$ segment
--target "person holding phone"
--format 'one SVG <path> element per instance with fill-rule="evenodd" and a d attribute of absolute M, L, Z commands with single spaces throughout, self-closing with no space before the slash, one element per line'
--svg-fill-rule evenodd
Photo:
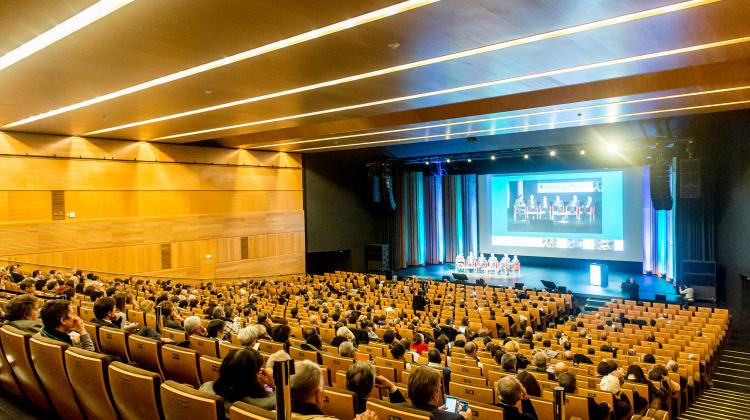
<path fill-rule="evenodd" d="M 497 405 L 504 410 L 503 420 L 537 420 L 537 416 L 533 406 L 525 389 L 518 379 L 514 376 L 507 376 L 498 380 L 497 385 L 497 391 L 501 401 Z M 522 410 L 520 412 L 516 406 L 519 401 L 521 401 Z"/>
<path fill-rule="evenodd" d="M 433 420 L 460 420 L 469 419 L 473 416 L 471 409 L 461 413 L 447 410 L 443 403 L 443 392 L 441 384 L 441 375 L 436 369 L 425 366 L 421 366 L 411 372 L 408 383 L 408 394 L 412 406 L 417 409 L 429 412 Z"/>

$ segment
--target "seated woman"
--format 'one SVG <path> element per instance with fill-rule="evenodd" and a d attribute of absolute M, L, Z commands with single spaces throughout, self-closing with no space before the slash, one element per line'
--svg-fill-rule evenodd
<path fill-rule="evenodd" d="M 250 348 L 242 348 L 230 351 L 221 363 L 218 380 L 204 383 L 199 390 L 211 394 L 221 396 L 224 400 L 226 415 L 229 419 L 229 410 L 234 402 L 241 401 L 268 410 L 275 410 L 275 394 L 271 390 L 273 382 L 268 370 L 263 368 L 263 359 L 259 352 Z"/>
<path fill-rule="evenodd" d="M 322 354 L 321 356 L 322 348 L 322 340 L 319 334 L 315 333 L 311 333 L 313 334 L 308 335 L 305 342 L 300 345 L 300 348 L 304 350 L 313 351 L 317 353 L 318 364 L 322 364 Z"/>
<path fill-rule="evenodd" d="M 15 297 L 5 306 L 5 313 L 4 320 L 7 324 L 25 332 L 36 334 L 40 332 L 43 326 L 42 322 L 39 318 L 39 313 L 37 307 L 37 298 L 32 295 L 28 294 Z"/>
<path fill-rule="evenodd" d="M 529 396 L 542 398 L 542 391 L 540 385 L 535 377 L 531 374 L 525 370 L 521 370 L 516 376 L 526 390 L 526 391 Z"/>
<path fill-rule="evenodd" d="M 634 399 L 633 406 L 635 413 L 641 414 L 646 412 L 650 408 L 654 408 L 661 409 L 662 403 L 665 399 L 665 393 L 656 387 L 651 381 L 647 379 L 641 367 L 637 365 L 633 364 L 628 367 L 626 374 L 626 381 L 628 382 L 644 384 L 648 386 L 648 400 L 647 400 L 634 393 Z"/>

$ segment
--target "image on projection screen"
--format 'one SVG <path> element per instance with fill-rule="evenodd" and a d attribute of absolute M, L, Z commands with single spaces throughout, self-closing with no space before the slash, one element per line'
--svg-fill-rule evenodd
<path fill-rule="evenodd" d="M 491 175 L 489 184 L 491 208 L 491 245 L 495 247 L 526 247 L 535 248 L 621 252 L 625 250 L 623 231 L 623 198 L 624 188 L 622 170 L 601 172 L 581 172 L 543 173 L 519 175 Z"/>
<path fill-rule="evenodd" d="M 509 181 L 508 190 L 509 196 L 515 198 L 513 206 L 508 208 L 507 227 L 508 232 L 579 233 L 602 234 L 602 214 L 607 210 L 602 207 L 602 178 L 597 178 L 576 179 L 526 180 Z"/>

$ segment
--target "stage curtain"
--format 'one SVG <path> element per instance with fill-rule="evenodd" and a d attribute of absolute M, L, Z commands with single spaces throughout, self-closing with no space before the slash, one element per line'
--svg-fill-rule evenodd
<path fill-rule="evenodd" d="M 408 266 L 415 265 L 424 265 L 426 258 L 425 229 L 424 198 L 424 184 L 422 172 L 409 172 L 404 174 L 402 194 L 403 194 L 402 219 L 402 261 L 405 261 Z"/>
<path fill-rule="evenodd" d="M 477 178 L 475 174 L 467 175 L 452 175 L 443 177 L 443 198 L 444 220 L 445 250 L 445 262 L 454 262 L 457 254 L 468 255 L 469 251 L 476 255 L 478 247 L 477 220 Z"/>
<path fill-rule="evenodd" d="M 442 177 L 431 175 L 425 175 L 424 180 L 424 200 L 426 235 L 426 264 L 443 264 L 445 260 L 444 244 L 443 199 L 443 186 Z"/>
<path fill-rule="evenodd" d="M 643 232 L 643 271 L 663 276 L 670 281 L 675 278 L 675 215 L 677 203 L 674 204 L 673 211 L 656 211 L 653 207 L 650 188 L 650 174 L 648 166 L 644 166 L 642 172 Z M 673 168 L 670 172 L 670 182 L 673 198 L 675 195 L 675 177 Z"/>

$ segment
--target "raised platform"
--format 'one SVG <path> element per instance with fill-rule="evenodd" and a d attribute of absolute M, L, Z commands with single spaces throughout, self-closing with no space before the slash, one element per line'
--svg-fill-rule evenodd
<path fill-rule="evenodd" d="M 635 273 L 613 271 L 610 267 L 609 276 L 609 284 L 606 288 L 589 285 L 589 271 L 581 270 L 535 266 L 522 266 L 520 273 L 514 273 L 508 276 L 478 273 L 466 273 L 469 278 L 469 283 L 473 284 L 478 278 L 483 278 L 488 285 L 513 287 L 515 283 L 523 283 L 528 288 L 544 289 L 541 280 L 546 280 L 555 282 L 557 286 L 563 286 L 573 293 L 585 297 L 614 298 L 624 298 L 628 297 L 621 291 L 621 284 L 630 277 L 634 277 L 640 286 L 640 299 L 645 300 L 654 300 L 656 294 L 666 295 L 667 302 L 679 302 L 679 297 L 674 286 L 662 278 Z M 451 276 L 454 271 L 454 264 L 442 264 L 406 268 L 395 272 L 400 277 L 411 276 L 439 278 L 446 276 Z"/>

